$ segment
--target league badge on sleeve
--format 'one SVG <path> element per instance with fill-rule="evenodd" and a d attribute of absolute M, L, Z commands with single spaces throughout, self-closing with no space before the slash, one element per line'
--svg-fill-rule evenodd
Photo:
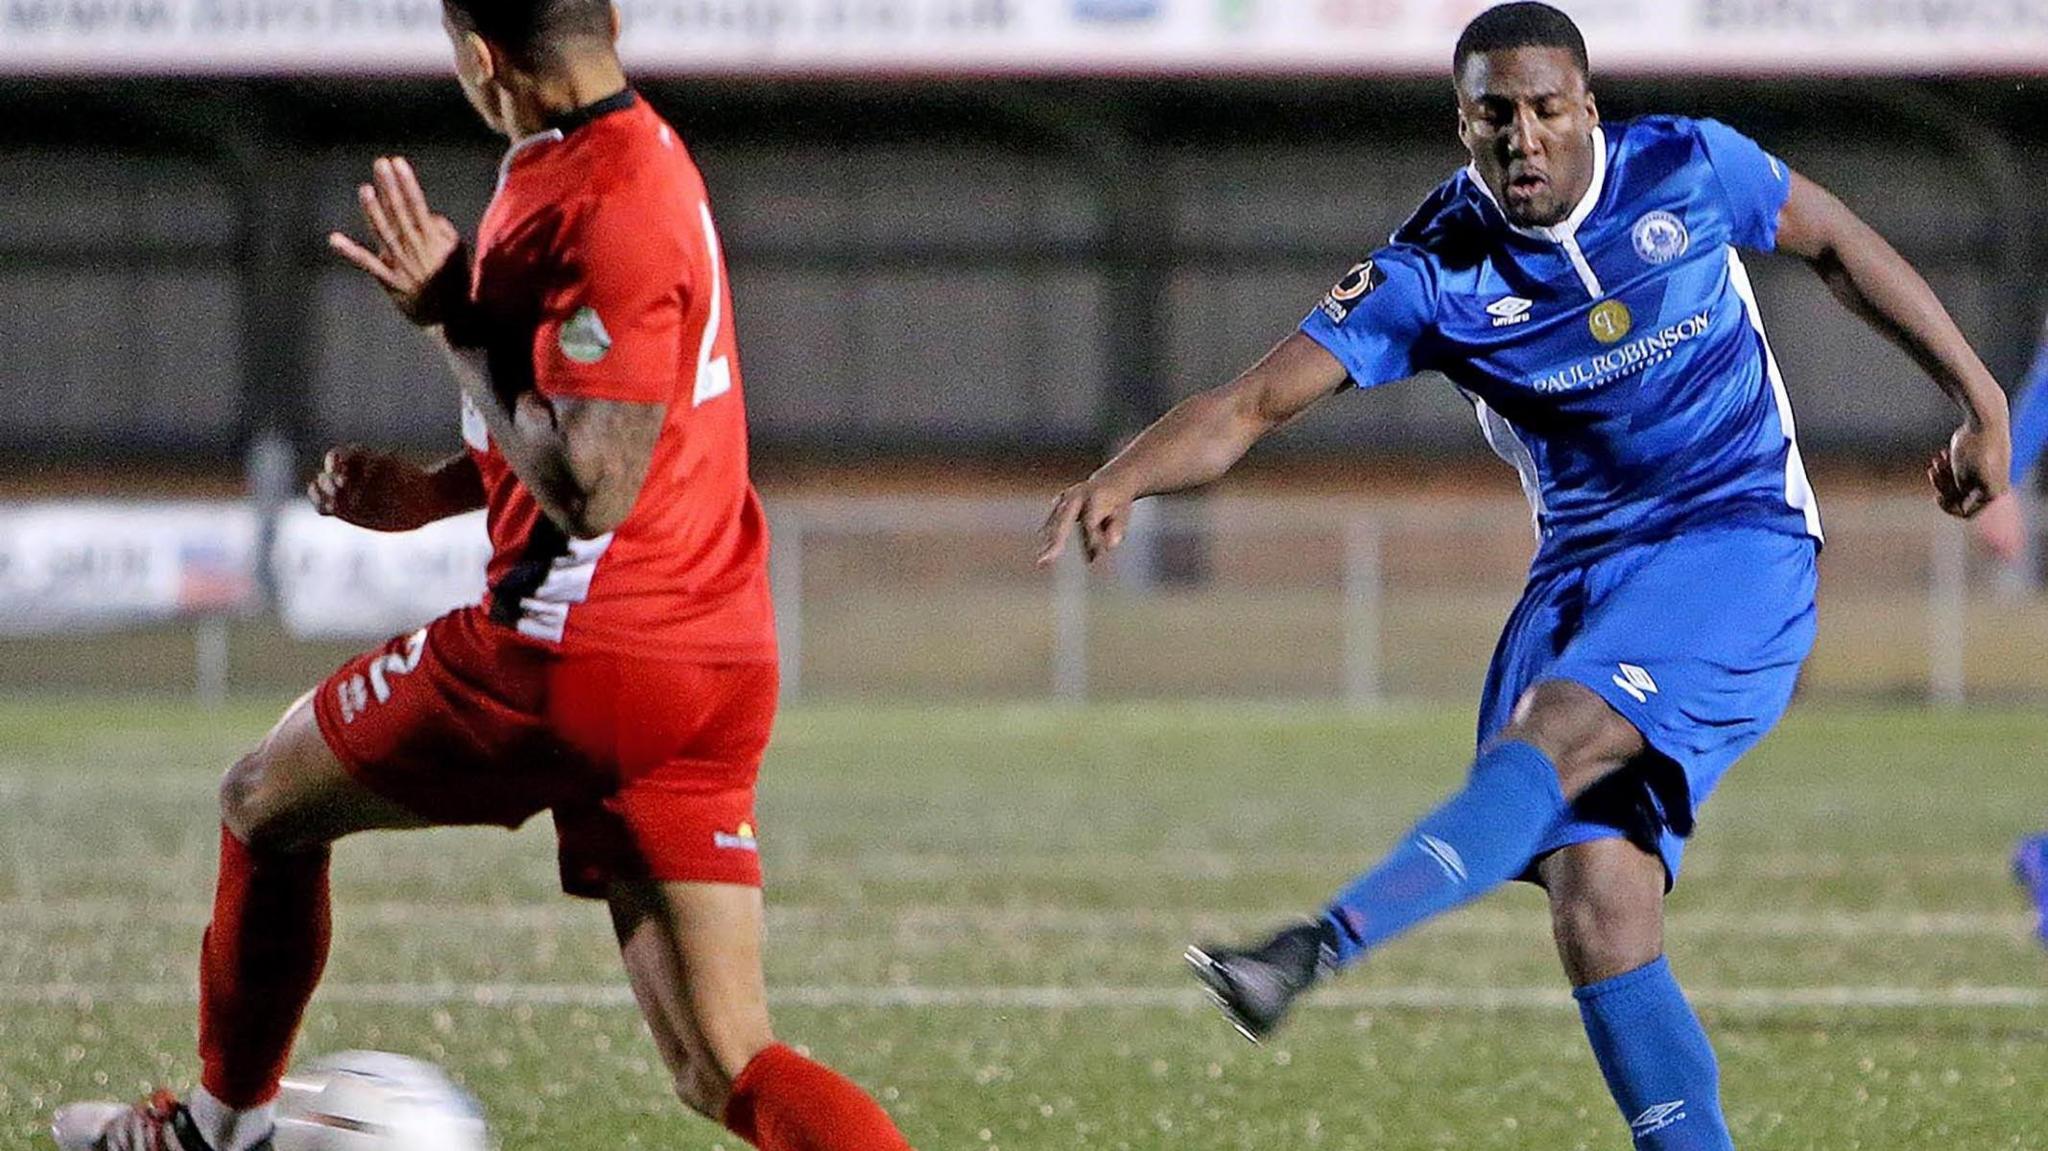
<path fill-rule="evenodd" d="M 1333 323 L 1342 324 L 1360 302 L 1386 280 L 1385 273 L 1379 269 L 1373 261 L 1367 260 L 1354 266 L 1338 284 L 1332 288 L 1321 303 L 1320 308 Z"/>
<path fill-rule="evenodd" d="M 1667 211 L 1658 210 L 1646 214 L 1634 224 L 1631 235 L 1635 252 L 1645 262 L 1655 265 L 1665 264 L 1685 254 L 1689 247 L 1689 232 L 1683 221 L 1677 216 Z"/>
<path fill-rule="evenodd" d="M 565 357 L 578 364 L 592 364 L 600 361 L 611 348 L 612 340 L 595 309 L 586 305 L 581 308 L 561 327 L 558 338 L 559 347 Z"/>

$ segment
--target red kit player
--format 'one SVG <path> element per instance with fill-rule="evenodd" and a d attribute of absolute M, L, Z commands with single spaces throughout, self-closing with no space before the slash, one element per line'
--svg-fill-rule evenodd
<path fill-rule="evenodd" d="M 331 246 L 381 284 L 401 311 L 445 343 L 461 384 L 466 452 L 427 470 L 356 448 L 332 452 L 311 493 L 320 510 L 368 528 L 399 531 L 483 506 L 493 546 L 487 599 L 350 662 L 297 704 L 223 780 L 219 877 L 200 967 L 201 1087 L 183 1102 L 163 1092 L 141 1105 L 75 1104 L 58 1112 L 53 1131 L 66 1151 L 269 1151 L 272 1099 L 329 948 L 329 844 L 358 830 L 456 824 L 519 824 L 544 809 L 554 813 L 565 890 L 608 900 L 630 983 L 684 1102 L 767 1151 L 895 1151 L 908 1145 L 882 1109 L 849 1080 L 774 1041 L 761 964 L 762 906 L 753 814 L 754 781 L 775 713 L 777 681 L 763 514 L 750 483 L 731 297 L 704 186 L 678 135 L 629 89 L 614 52 L 618 18 L 609 0 L 444 0 L 461 86 L 485 121 L 512 140 L 468 270 L 455 227 L 432 211 L 405 160 L 381 159 L 360 194 L 375 250 L 336 234 Z"/>

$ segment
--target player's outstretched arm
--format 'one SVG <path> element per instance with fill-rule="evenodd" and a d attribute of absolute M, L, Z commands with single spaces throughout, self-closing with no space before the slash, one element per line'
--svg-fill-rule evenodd
<path fill-rule="evenodd" d="M 1827 190 L 1794 172 L 1777 228 L 1777 249 L 1807 260 L 1844 304 L 1907 352 L 1962 409 L 1965 417 L 1946 448 L 1932 458 L 1927 472 L 1943 509 L 1953 515 L 1971 517 L 2009 488 L 2010 445 L 2007 405 L 2001 389 L 1924 279 L 1874 230 Z"/>
<path fill-rule="evenodd" d="M 1348 376 L 1336 357 L 1310 338 L 1296 332 L 1274 348 L 1261 361 L 1229 383 L 1191 396 L 1168 411 L 1090 478 L 1065 490 L 1057 499 L 1044 526 L 1038 564 L 1050 564 L 1063 553 L 1074 528 L 1079 525 L 1084 553 L 1090 562 L 1121 544 L 1132 504 L 1139 498 L 1202 486 L 1223 476 L 1257 441 L 1340 388 Z"/>
<path fill-rule="evenodd" d="M 407 531 L 484 506 L 484 493 L 480 475 L 470 454 L 463 452 L 426 467 L 356 445 L 346 445 L 327 452 L 320 472 L 308 485 L 308 497 L 318 512 L 370 530 L 394 532 Z"/>

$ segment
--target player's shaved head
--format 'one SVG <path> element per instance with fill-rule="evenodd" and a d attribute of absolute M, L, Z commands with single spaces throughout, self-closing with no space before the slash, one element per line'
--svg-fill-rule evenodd
<path fill-rule="evenodd" d="M 1473 20 L 1460 37 L 1454 55 L 1459 135 L 1472 157 L 1474 169 L 1511 223 L 1527 227 L 1550 227 L 1565 219 L 1589 188 L 1595 166 L 1593 132 L 1598 120 L 1583 37 L 1568 16 L 1547 4 L 1520 1 L 1491 8 Z"/>
<path fill-rule="evenodd" d="M 612 37 L 612 0 L 443 0 L 443 9 L 454 28 L 476 34 L 526 64 L 538 64 L 581 42 L 609 44 Z"/>
<path fill-rule="evenodd" d="M 1517 48 L 1537 47 L 1562 49 L 1568 52 L 1582 74 L 1590 77 L 1590 63 L 1583 35 L 1569 16 L 1551 5 L 1530 0 L 1519 0 L 1488 9 L 1472 20 L 1461 33 L 1453 53 L 1453 77 L 1463 77 L 1467 62 L 1475 55 Z"/>

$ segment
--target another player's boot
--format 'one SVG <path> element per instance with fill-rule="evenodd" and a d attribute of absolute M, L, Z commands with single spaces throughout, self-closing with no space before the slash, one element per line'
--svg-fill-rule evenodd
<path fill-rule="evenodd" d="M 110 1102 L 80 1102 L 59 1107 L 52 1117 L 51 1134 L 61 1151 L 216 1151 L 197 1125 L 189 1108 L 169 1091 L 160 1090 L 135 1105 Z M 249 1147 L 248 1151 L 272 1151 L 272 1140 L 267 1135 Z"/>
<path fill-rule="evenodd" d="M 2048 832 L 2023 839 L 2014 854 L 2013 865 L 2015 878 L 2028 892 L 2038 912 L 2037 933 L 2044 944 L 2048 944 Z"/>
<path fill-rule="evenodd" d="M 1192 970 L 1240 1033 L 1258 1043 L 1277 1026 L 1295 999 L 1335 967 L 1336 943 L 1334 927 L 1325 920 L 1288 927 L 1254 948 L 1232 949 L 1210 946 L 1190 946 L 1184 955 Z"/>

